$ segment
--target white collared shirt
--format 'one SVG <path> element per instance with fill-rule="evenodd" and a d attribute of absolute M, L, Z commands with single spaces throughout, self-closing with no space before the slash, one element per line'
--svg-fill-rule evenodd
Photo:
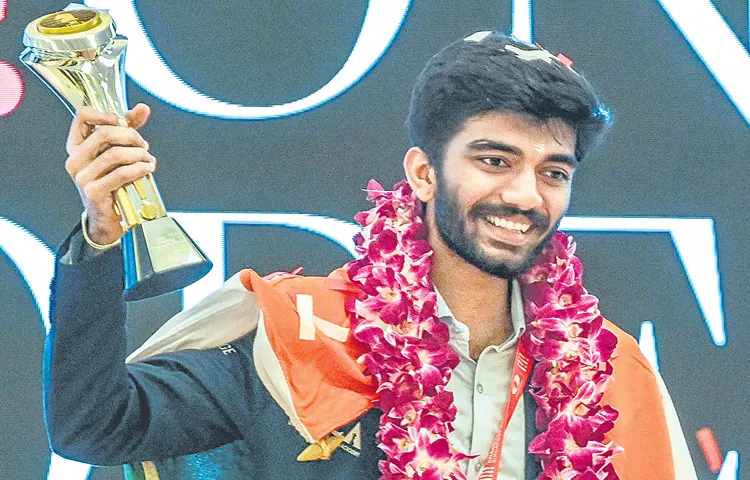
<path fill-rule="evenodd" d="M 468 326 L 456 319 L 441 295 L 437 292 L 438 316 L 450 329 L 451 335 L 449 344 L 459 356 L 461 362 L 454 370 L 446 388 L 454 394 L 457 415 L 453 425 L 455 429 L 448 437 L 457 451 L 478 457 L 462 463 L 469 480 L 475 480 L 484 464 L 502 419 L 507 403 L 517 343 L 525 328 L 522 299 L 518 283 L 513 280 L 510 299 L 513 334 L 499 346 L 492 345 L 485 348 L 476 362 L 470 358 Z M 526 450 L 524 401 L 522 396 L 510 422 L 504 440 L 501 467 L 497 480 L 523 480 L 525 476 L 525 464 Z"/>

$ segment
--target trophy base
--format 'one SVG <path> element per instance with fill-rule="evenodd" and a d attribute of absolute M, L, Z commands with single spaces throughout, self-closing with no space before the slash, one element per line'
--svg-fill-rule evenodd
<path fill-rule="evenodd" d="M 201 250 L 193 243 L 179 224 L 171 217 L 163 217 L 134 226 L 122 238 L 122 249 L 124 264 L 124 282 L 125 286 L 123 297 L 126 301 L 134 301 L 153 297 L 181 289 L 197 281 L 210 271 L 212 264 Z"/>

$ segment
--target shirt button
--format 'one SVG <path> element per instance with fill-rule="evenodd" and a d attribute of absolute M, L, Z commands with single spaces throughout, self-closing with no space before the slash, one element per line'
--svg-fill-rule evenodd
<path fill-rule="evenodd" d="M 481 469 L 483 465 L 484 464 L 480 461 L 478 461 L 475 463 L 474 470 L 477 472 L 479 472 Z"/>
<path fill-rule="evenodd" d="M 481 383 L 478 383 L 476 387 L 477 392 L 481 394 L 483 393 L 483 387 Z"/>

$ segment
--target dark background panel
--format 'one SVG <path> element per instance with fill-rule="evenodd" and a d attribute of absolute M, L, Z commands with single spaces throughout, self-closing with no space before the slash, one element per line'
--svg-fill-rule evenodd
<path fill-rule="evenodd" d="M 745 173 L 750 147 L 748 124 L 656 0 L 625 2 L 538 0 L 533 10 L 535 40 L 555 53 L 563 52 L 595 87 L 614 114 L 613 130 L 577 173 L 570 213 L 576 215 L 711 217 L 715 221 L 728 336 L 726 347 L 714 347 L 670 237 L 665 234 L 576 234 L 589 289 L 600 298 L 604 314 L 636 337 L 642 321 L 655 322 L 662 372 L 673 397 L 701 480 L 713 479 L 696 444 L 695 431 L 707 426 L 713 429 L 723 450 L 738 450 L 743 458 L 750 454 L 745 398 L 750 389 L 746 319 L 750 301 L 746 254 L 750 226 L 745 213 L 749 190 Z M 415 1 L 395 41 L 377 65 L 347 92 L 322 106 L 292 117 L 260 121 L 230 121 L 187 113 L 157 99 L 133 82 L 128 82 L 129 103 L 148 102 L 154 114 L 143 131 L 160 163 L 156 178 L 169 210 L 301 212 L 347 219 L 367 205 L 361 190 L 373 176 L 387 186 L 402 178 L 401 160 L 409 144 L 403 125 L 412 84 L 427 59 L 443 45 L 483 29 L 511 29 L 511 0 L 435 1 Z M 367 7 L 367 1 L 229 1 L 177 7 L 167 2 L 135 2 L 149 36 L 176 73 L 202 92 L 227 101 L 261 106 L 292 101 L 315 91 L 339 71 L 354 44 Z M 9 0 L 7 19 L 0 23 L 0 60 L 12 63 L 23 75 L 27 92 L 18 110 L 0 120 L 0 215 L 23 225 L 53 248 L 63 240 L 80 215 L 80 200 L 63 167 L 66 156 L 64 144 L 71 114 L 17 59 L 24 26 L 35 18 L 63 7 L 65 2 Z M 41 365 L 44 331 L 38 311 L 13 264 L 0 252 L 0 392 L 0 478 L 44 478 L 49 454 L 41 414 Z M 307 274 L 324 274 L 349 259 L 343 248 L 313 234 L 280 227 L 228 227 L 226 231 L 226 268 L 228 275 L 248 266 L 262 273 L 305 266 Z M 128 335 L 133 349 L 181 307 L 179 293 L 130 304 Z M 717 0 L 713 3 L 745 47 L 748 43 L 748 1 Z M 118 468 L 95 469 L 94 480 L 122 478 Z"/>

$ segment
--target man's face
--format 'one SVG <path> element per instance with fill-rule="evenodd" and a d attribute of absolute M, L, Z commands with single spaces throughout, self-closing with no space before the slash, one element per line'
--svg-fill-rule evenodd
<path fill-rule="evenodd" d="M 437 189 L 434 200 L 428 209 L 431 243 L 440 242 L 472 265 L 493 275 L 504 278 L 515 277 L 528 269 L 557 227 L 568 206 L 574 169 L 577 162 L 575 158 L 576 135 L 570 127 L 559 119 L 542 123 L 523 115 L 504 112 L 489 112 L 469 118 L 458 133 L 445 145 L 442 169 L 437 174 Z"/>

